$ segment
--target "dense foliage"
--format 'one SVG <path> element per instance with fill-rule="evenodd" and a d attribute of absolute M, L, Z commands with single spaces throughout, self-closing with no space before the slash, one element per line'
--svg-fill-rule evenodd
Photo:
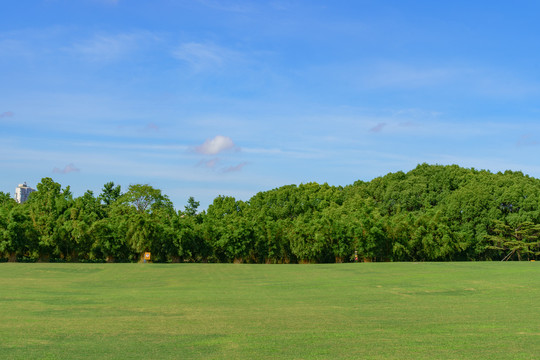
<path fill-rule="evenodd" d="M 198 212 L 199 203 L 191 197 L 182 211 L 176 211 L 168 197 L 149 185 L 131 185 L 125 193 L 112 182 L 104 185 L 102 193 L 97 197 L 90 191 L 74 199 L 68 187 L 64 189 L 50 178 L 43 178 L 26 203 L 18 204 L 7 194 L 0 192 L 0 258 L 12 261 L 139 261 L 144 251 L 150 251 L 154 261 L 233 262 L 267 263 L 348 262 L 353 260 L 356 251 L 360 260 L 369 261 L 534 260 L 540 257 L 540 181 L 519 172 L 494 173 L 458 167 L 422 164 L 408 173 L 397 172 L 366 182 L 358 181 L 346 188 L 314 183 L 285 186 L 257 194 L 246 202 L 227 196 L 218 196 L 206 211 Z"/>

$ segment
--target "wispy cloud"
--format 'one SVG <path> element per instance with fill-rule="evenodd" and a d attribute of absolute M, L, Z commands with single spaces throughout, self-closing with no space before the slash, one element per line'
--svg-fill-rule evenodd
<path fill-rule="evenodd" d="M 201 160 L 197 165 L 197 166 L 201 166 L 207 168 L 214 169 L 218 164 L 220 160 L 219 158 L 211 158 L 213 159 Z"/>
<path fill-rule="evenodd" d="M 137 31 L 132 33 L 110 34 L 98 34 L 87 40 L 79 42 L 73 45 L 71 50 L 80 55 L 88 61 L 97 62 L 110 62 L 119 60 L 127 56 L 139 48 L 143 42 L 157 40 L 156 36 L 150 33 L 142 31 Z"/>
<path fill-rule="evenodd" d="M 198 0 L 198 3 L 206 7 L 211 9 L 229 12 L 246 13 L 251 12 L 254 10 L 253 6 L 249 5 L 244 2 L 232 1 L 218 0 L 220 1 L 212 0 Z"/>
<path fill-rule="evenodd" d="M 391 112 L 393 116 L 405 117 L 414 118 L 437 118 L 444 114 L 443 113 L 439 111 L 430 110 L 418 108 L 407 108 L 405 109 L 400 109 L 392 111 Z"/>
<path fill-rule="evenodd" d="M 0 114 L 0 118 L 14 117 L 14 113 L 10 111 L 5 112 L 1 113 Z"/>
<path fill-rule="evenodd" d="M 237 165 L 228 167 L 223 170 L 224 173 L 237 172 L 242 170 L 247 164 L 247 162 L 243 162 Z"/>
<path fill-rule="evenodd" d="M 449 67 L 440 66 L 434 67 L 426 66 L 420 67 L 407 64 L 388 62 L 384 62 L 374 66 L 364 80 L 368 86 L 386 88 L 384 87 L 414 88 L 436 86 L 452 81 L 457 78 L 461 78 L 467 73 L 471 73 L 470 69 L 454 67 L 448 66 Z"/>
<path fill-rule="evenodd" d="M 540 142 L 535 139 L 530 135 L 524 135 L 520 137 L 516 144 L 518 146 L 533 146 L 540 145 Z"/>
<path fill-rule="evenodd" d="M 285 1 L 271 1 L 269 5 L 274 9 L 280 11 L 282 11 L 289 10 L 292 6 L 291 2 Z"/>
<path fill-rule="evenodd" d="M 237 147 L 236 146 L 231 138 L 226 136 L 218 135 L 211 139 L 207 139 L 202 145 L 196 147 L 195 150 L 197 153 L 207 155 L 215 155 L 224 151 L 231 150 Z"/>
<path fill-rule="evenodd" d="M 93 0 L 93 2 L 98 3 L 110 5 L 116 5 L 121 1 L 119 0 Z"/>
<path fill-rule="evenodd" d="M 6 38 L 2 38 L 6 36 L 6 35 L 0 34 L 0 50 L 4 57 L 17 57 L 19 60 L 28 58 L 32 56 L 33 52 L 27 44 L 19 39 Z M 20 34 L 8 34 L 10 36 L 16 37 L 18 35 L 20 36 Z"/>
<path fill-rule="evenodd" d="M 529 95 L 537 95 L 540 91 L 540 84 L 534 80 L 525 78 L 516 73 L 503 68 L 462 64 L 415 64 L 387 61 L 365 65 L 360 79 L 362 85 L 368 88 L 383 89 L 419 89 L 436 88 L 457 89 L 461 92 L 471 93 L 477 95 L 492 97 L 510 97 L 514 98 Z M 437 116 L 441 113 L 434 113 L 433 116 Z M 414 115 L 415 109 L 410 109 Z"/>
<path fill-rule="evenodd" d="M 387 124 L 388 123 L 381 122 L 383 123 L 379 123 L 375 126 L 370 129 L 370 132 L 380 133 L 383 129 Z"/>
<path fill-rule="evenodd" d="M 153 122 L 151 122 L 146 125 L 145 130 L 155 131 L 159 131 L 159 129 L 160 129 L 158 125 Z"/>
<path fill-rule="evenodd" d="M 27 28 L 0 32 L 0 52 L 2 55 L 2 60 L 13 58 L 17 58 L 17 62 L 13 65 L 24 64 L 24 61 L 33 60 L 40 56 L 40 62 L 43 62 L 43 58 L 52 55 L 50 54 L 58 55 L 57 50 L 56 42 L 58 38 L 63 36 L 67 33 L 62 26 L 54 26 L 43 28 Z"/>
<path fill-rule="evenodd" d="M 235 60 L 239 60 L 241 57 L 238 52 L 212 44 L 192 42 L 182 44 L 176 49 L 172 53 L 175 58 L 186 62 L 192 66 L 196 71 L 200 71 L 206 69 L 220 68 Z"/>
<path fill-rule="evenodd" d="M 197 165 L 197 167 L 201 167 L 209 169 L 220 172 L 221 173 L 227 173 L 238 172 L 242 170 L 248 163 L 247 162 L 243 162 L 236 165 L 225 167 L 220 166 L 221 162 L 223 161 L 219 158 L 211 158 L 213 159 L 209 159 L 201 160 Z"/>
<path fill-rule="evenodd" d="M 130 143 L 122 143 L 106 141 L 94 141 L 86 142 L 82 141 L 74 142 L 69 141 L 64 144 L 70 146 L 74 146 L 87 148 L 106 149 L 129 150 L 138 150 L 142 151 L 146 153 L 155 152 L 163 152 L 167 153 L 182 152 L 188 151 L 189 147 L 184 145 L 180 145 L 174 144 L 175 145 L 165 144 L 152 144 Z"/>
<path fill-rule="evenodd" d="M 407 122 L 402 122 L 398 123 L 398 126 L 402 127 L 409 128 L 413 127 L 418 126 L 417 124 L 411 121 L 405 121 Z"/>
<path fill-rule="evenodd" d="M 528 78 L 515 73 L 506 69 L 492 68 L 478 69 L 462 80 L 466 86 L 476 93 L 485 96 L 499 98 L 510 99 L 521 98 L 531 96 L 537 97 L 540 92 L 540 83 L 533 78 Z"/>
<path fill-rule="evenodd" d="M 56 167 L 53 169 L 53 173 L 64 174 L 66 174 L 74 172 L 80 172 L 80 169 L 76 167 L 73 163 L 71 163 L 67 165 L 62 169 Z"/>

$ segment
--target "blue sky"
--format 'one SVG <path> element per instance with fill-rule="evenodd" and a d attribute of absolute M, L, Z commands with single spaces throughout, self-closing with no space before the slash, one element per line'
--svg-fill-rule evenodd
<path fill-rule="evenodd" d="M 258 192 L 289 184 L 314 182 L 344 185 L 415 167 L 418 163 L 451 164 L 495 171 L 512 169 L 540 178 L 538 154 L 540 142 L 540 28 L 537 18 L 540 6 L 536 1 L 456 1 L 449 3 L 430 1 L 358 1 L 114 0 L 28 0 L 3 3 L 0 30 L 0 191 L 13 193 L 17 184 L 25 181 L 33 187 L 44 177 L 51 177 L 78 196 L 91 189 L 97 196 L 106 182 L 113 181 L 126 189 L 130 184 L 145 183 L 161 189 L 180 210 L 193 195 L 204 210 L 217 195 L 229 195 L 245 201 Z"/>

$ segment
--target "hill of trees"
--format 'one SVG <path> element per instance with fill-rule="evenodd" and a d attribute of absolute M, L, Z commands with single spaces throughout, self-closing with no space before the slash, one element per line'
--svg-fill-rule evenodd
<path fill-rule="evenodd" d="M 168 197 L 149 185 L 131 185 L 124 194 L 113 182 L 104 185 L 102 193 L 96 196 L 90 191 L 74 199 L 68 187 L 64 188 L 49 178 L 43 178 L 26 203 L 18 204 L 7 194 L 0 192 L 0 258 L 6 261 L 57 261 L 120 262 L 139 261 L 145 251 L 151 251 L 153 262 L 184 262 L 312 263 L 353 261 L 356 250 L 360 261 L 445 261 L 468 260 L 532 260 L 540 257 L 540 181 L 519 172 L 492 173 L 488 171 L 462 168 L 456 165 L 448 166 L 421 164 L 408 173 L 397 172 L 366 182 L 359 181 L 344 187 L 313 183 L 290 185 L 259 193 L 246 202 L 227 196 L 218 196 L 206 211 L 198 212 L 198 202 L 191 197 L 182 211 L 176 211 Z"/>

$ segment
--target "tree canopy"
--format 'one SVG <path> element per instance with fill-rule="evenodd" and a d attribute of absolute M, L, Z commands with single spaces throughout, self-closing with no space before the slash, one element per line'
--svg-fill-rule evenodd
<path fill-rule="evenodd" d="M 97 197 L 90 191 L 74 199 L 69 187 L 64 188 L 49 178 L 43 178 L 26 203 L 18 204 L 8 194 L 0 193 L 0 259 L 15 261 L 138 261 L 144 252 L 150 251 L 154 261 L 282 263 L 343 262 L 353 261 L 355 252 L 362 261 L 531 260 L 540 258 L 540 180 L 512 171 L 493 173 L 485 170 L 467 169 L 454 165 L 448 166 L 421 164 L 411 171 L 391 173 L 368 182 L 360 181 L 344 187 L 313 183 L 285 186 L 257 193 L 246 202 L 227 196 L 218 196 L 206 210 L 199 211 L 199 202 L 190 196 L 183 211 L 176 211 L 171 201 L 158 189 L 146 184 L 131 184 L 125 193 L 112 182 L 105 184 L 101 194 Z"/>

